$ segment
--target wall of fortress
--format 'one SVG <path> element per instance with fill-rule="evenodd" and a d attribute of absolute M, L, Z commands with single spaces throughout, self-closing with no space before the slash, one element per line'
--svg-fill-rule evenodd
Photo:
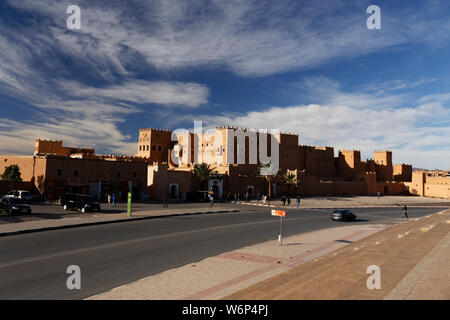
<path fill-rule="evenodd" d="M 421 171 L 417 171 L 412 173 L 412 181 L 410 182 L 404 183 L 407 188 L 411 194 L 425 197 L 442 198 L 450 199 L 450 177 L 428 176 L 426 172 Z"/>

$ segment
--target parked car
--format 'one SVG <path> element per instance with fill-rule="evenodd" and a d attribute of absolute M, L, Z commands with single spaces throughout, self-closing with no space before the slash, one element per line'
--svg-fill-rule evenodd
<path fill-rule="evenodd" d="M 349 210 L 334 210 L 332 214 L 331 215 L 331 220 L 334 221 L 354 221 L 356 220 L 356 216 L 354 213 Z"/>
<path fill-rule="evenodd" d="M 31 214 L 32 212 L 31 207 L 21 199 L 12 197 L 5 196 L 0 199 L 0 212 L 7 212 L 10 216 L 14 215 L 25 214 Z"/>
<path fill-rule="evenodd" d="M 33 198 L 31 192 L 23 190 L 12 190 L 5 195 L 5 197 L 8 197 L 20 199 L 26 202 L 31 202 Z"/>
<path fill-rule="evenodd" d="M 65 194 L 61 199 L 61 204 L 65 210 L 79 210 L 83 213 L 88 212 L 96 212 L 94 211 L 100 212 L 101 208 L 100 204 L 92 199 L 89 195 L 77 194 Z"/>

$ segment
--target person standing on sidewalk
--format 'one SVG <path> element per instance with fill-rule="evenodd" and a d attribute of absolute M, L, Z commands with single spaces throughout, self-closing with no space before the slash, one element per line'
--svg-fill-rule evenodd
<path fill-rule="evenodd" d="M 115 207 L 116 196 L 114 192 L 113 192 L 111 196 L 112 207 Z"/>
<path fill-rule="evenodd" d="M 107 195 L 107 200 L 109 208 L 111 205 L 111 195 L 109 192 Z"/>
<path fill-rule="evenodd" d="M 167 196 L 165 195 L 164 195 L 162 200 L 163 204 L 162 202 L 163 206 L 163 208 L 168 208 L 167 200 Z"/>
<path fill-rule="evenodd" d="M 300 196 L 298 193 L 296 200 L 296 205 L 298 209 L 300 205 Z"/>
<path fill-rule="evenodd" d="M 212 208 L 214 204 L 214 195 L 212 194 L 209 195 L 210 203 L 210 208 Z"/>

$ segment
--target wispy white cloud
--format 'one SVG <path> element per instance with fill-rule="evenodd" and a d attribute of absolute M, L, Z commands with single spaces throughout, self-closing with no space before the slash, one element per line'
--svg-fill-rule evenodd
<path fill-rule="evenodd" d="M 136 154 L 136 142 L 129 142 L 130 136 L 125 135 L 115 126 L 121 119 L 111 119 L 107 121 L 87 117 L 79 118 L 68 118 L 63 119 L 59 118 L 49 118 L 45 122 L 35 123 L 27 123 L 5 119 L 0 119 L 0 154 L 22 154 L 27 155 L 31 154 L 34 148 L 34 141 L 38 138 L 44 139 L 63 140 L 65 145 L 80 147 L 93 147 L 100 148 L 106 152 L 110 153 L 125 154 Z"/>
<path fill-rule="evenodd" d="M 410 94 L 404 93 L 398 93 L 386 92 L 379 89 L 381 87 L 389 86 L 389 83 L 378 83 L 373 86 L 372 85 L 368 85 L 357 92 L 347 92 L 342 90 L 339 83 L 321 75 L 320 77 L 311 77 L 306 79 L 299 84 L 299 89 L 302 93 L 301 96 L 309 101 L 313 101 L 322 105 L 335 106 L 345 106 L 355 108 L 361 108 L 380 109 L 397 107 L 402 106 L 410 96 Z"/>
<path fill-rule="evenodd" d="M 149 64 L 162 70 L 223 65 L 238 74 L 258 76 L 313 67 L 340 59 L 346 59 L 412 42 L 441 42 L 450 35 L 450 22 L 435 13 L 435 7 L 445 2 L 441 1 L 430 7 L 425 4 L 415 4 L 412 11 L 408 5 L 394 9 L 386 3 L 383 7 L 383 29 L 376 32 L 367 29 L 365 25 L 367 1 L 335 1 L 331 2 L 309 1 L 266 1 L 262 0 L 246 1 L 160 0 L 148 2 L 130 0 L 112 4 L 108 1 L 77 1 L 82 8 L 83 20 L 82 29 L 77 32 L 68 32 L 65 28 L 65 9 L 69 2 L 45 0 L 41 1 L 23 0 L 9 2 L 20 8 L 40 12 L 53 19 L 54 23 L 51 34 L 65 52 L 71 55 L 82 55 L 91 66 L 106 76 L 112 76 L 107 70 L 125 74 L 129 72 L 125 66 L 127 58 L 122 55 L 125 49 L 133 51 L 144 57 Z"/>
<path fill-rule="evenodd" d="M 130 142 L 130 137 L 121 133 L 119 127 L 123 122 L 124 115 L 143 112 L 156 107 L 183 107 L 194 108 L 208 102 L 209 90 L 205 85 L 190 82 L 134 79 L 132 73 L 127 71 L 120 60 L 123 51 L 121 46 L 107 42 L 108 34 L 104 34 L 104 38 L 96 39 L 90 34 L 75 35 L 65 29 L 65 24 L 67 3 L 59 2 L 16 2 L 12 2 L 21 9 L 32 10 L 36 15 L 33 20 L 24 20 L 22 26 L 8 24 L 4 21 L 0 21 L 0 52 L 0 95 L 30 106 L 31 113 L 19 122 L 8 119 L 0 119 L 0 153 L 31 153 L 33 149 L 33 142 L 36 138 L 63 139 L 69 144 L 98 147 L 106 152 L 135 153 L 134 142 Z M 105 12 L 98 8 L 91 11 L 91 20 Z M 103 16 L 102 23 L 107 22 Z"/>
<path fill-rule="evenodd" d="M 79 83 L 68 81 L 61 82 L 61 87 L 70 95 L 77 98 L 86 97 L 122 101 L 139 104 L 146 104 L 150 103 L 171 106 L 180 106 L 197 107 L 208 102 L 209 89 L 206 86 L 195 83 L 172 82 L 162 81 L 153 81 L 134 80 L 121 84 L 98 88 L 84 86 Z"/>

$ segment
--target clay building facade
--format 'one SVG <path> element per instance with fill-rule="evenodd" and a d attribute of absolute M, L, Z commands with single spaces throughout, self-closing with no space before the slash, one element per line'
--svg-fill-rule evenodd
<path fill-rule="evenodd" d="M 19 166 L 22 180 L 30 183 L 32 193 L 39 193 L 47 199 L 57 199 L 66 192 L 90 194 L 99 199 L 104 199 L 107 193 L 115 192 L 119 196 L 124 198 L 130 187 L 136 196 L 146 191 L 147 183 L 147 174 L 148 164 L 144 159 L 125 156 L 105 156 L 95 155 L 95 149 L 64 148 L 61 141 L 54 141 L 36 140 L 35 156 L 0 156 L 0 175 L 7 166 L 15 164 Z"/>
<path fill-rule="evenodd" d="M 446 199 L 450 199 L 450 177 L 447 172 L 443 172 L 437 171 L 433 172 L 429 172 L 421 170 L 417 170 L 412 173 L 412 178 L 411 182 L 406 182 L 405 184 L 410 194 L 426 197 L 441 198 Z"/>
<path fill-rule="evenodd" d="M 293 172 L 299 177 L 299 184 L 295 186 L 283 185 L 279 179 L 275 179 L 272 188 L 273 195 L 279 195 L 285 193 L 300 193 L 304 195 L 373 195 L 379 192 L 383 194 L 405 194 L 407 190 L 401 181 L 411 181 L 412 165 L 392 165 L 392 151 L 375 151 L 373 160 L 361 161 L 360 150 L 340 150 L 336 158 L 333 147 L 303 146 L 298 144 L 298 135 L 289 133 L 276 133 L 264 135 L 249 129 L 229 127 L 219 127 L 206 134 L 187 132 L 172 139 L 172 131 L 157 129 L 141 129 L 137 156 L 146 156 L 149 163 L 149 190 L 152 196 L 159 198 L 166 195 L 183 200 L 199 183 L 192 173 L 193 165 L 198 160 L 212 165 L 223 178 L 219 181 L 211 181 L 212 186 L 220 190 L 218 197 L 225 198 L 230 194 L 250 192 L 253 196 L 267 194 L 268 186 L 258 174 L 258 165 L 249 159 L 260 161 L 260 156 L 266 152 L 268 156 L 274 156 L 273 141 L 278 142 L 278 152 L 279 176 L 288 171 Z M 184 156 L 185 163 L 173 163 L 171 156 L 172 149 L 180 158 Z M 191 147 L 186 150 L 177 149 L 177 142 L 183 141 Z M 241 161 L 239 162 L 239 151 L 241 152 Z M 213 133 L 220 131 L 219 136 Z M 262 144 L 266 144 L 261 151 Z M 394 180 L 394 167 L 396 176 Z"/>
<path fill-rule="evenodd" d="M 218 127 L 207 133 L 197 132 L 173 132 L 169 130 L 148 128 L 139 130 L 136 156 L 97 156 L 94 149 L 64 147 L 62 141 L 36 140 L 34 156 L 0 156 L 0 174 L 9 164 L 18 164 L 21 169 L 23 180 L 32 181 L 36 190 L 50 198 L 56 198 L 66 191 L 89 193 L 98 197 L 103 197 L 105 192 L 116 192 L 126 193 L 131 182 L 134 195 L 147 192 L 154 198 L 168 196 L 178 199 L 186 199 L 190 194 L 203 188 L 214 189 L 218 197 L 223 198 L 249 192 L 253 197 L 268 193 L 268 185 L 258 172 L 258 165 L 263 157 L 278 162 L 279 169 L 278 176 L 272 183 L 272 193 L 276 196 L 286 193 L 308 195 L 373 195 L 379 192 L 383 194 L 403 194 L 412 188 L 406 188 L 404 182 L 413 181 L 412 165 L 392 165 L 392 151 L 376 151 L 373 158 L 362 162 L 360 150 L 339 150 L 336 157 L 334 147 L 305 146 L 298 143 L 298 135 L 290 133 L 270 132 L 266 134 L 248 129 L 229 127 Z M 200 163 L 205 162 L 213 166 L 221 178 L 209 181 L 207 186 L 201 186 L 199 179 L 192 173 L 194 162 Z M 286 185 L 278 178 L 288 171 L 294 173 L 298 180 L 298 185 Z M 174 154 L 185 161 L 174 163 Z M 184 140 L 186 147 L 180 149 L 180 143 Z M 421 189 L 417 194 L 425 194 Z"/>

